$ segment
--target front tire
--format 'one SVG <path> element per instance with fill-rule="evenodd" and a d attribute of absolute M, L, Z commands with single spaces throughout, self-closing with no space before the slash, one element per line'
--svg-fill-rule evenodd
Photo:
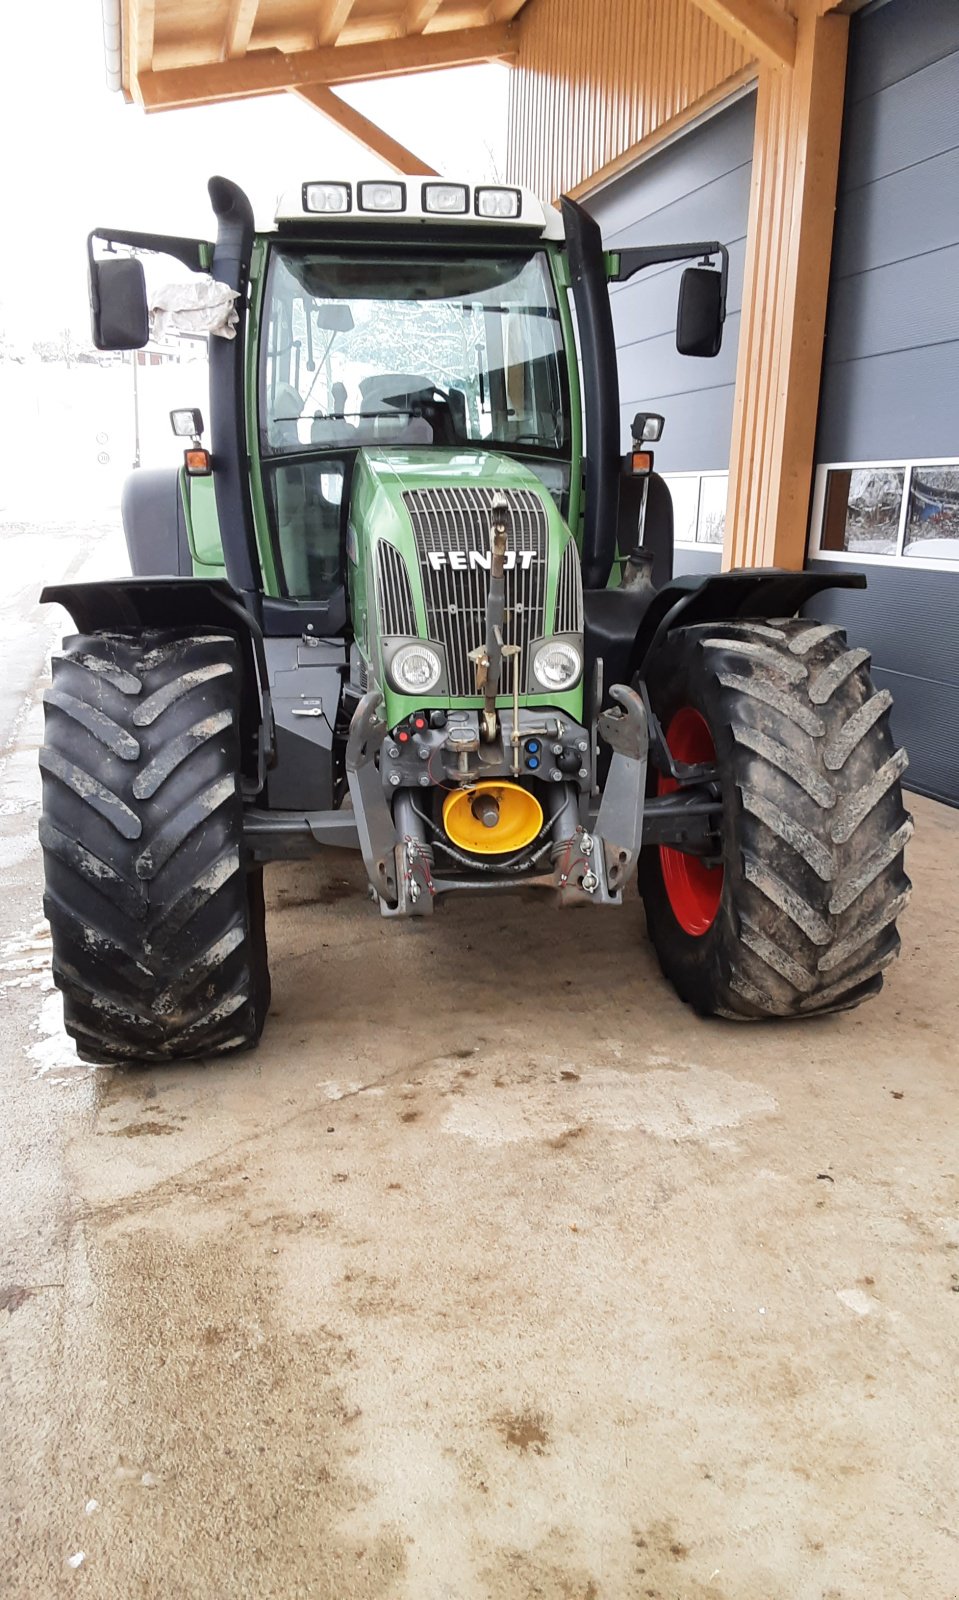
<path fill-rule="evenodd" d="M 716 762 L 722 798 L 722 834 L 716 866 L 674 850 L 647 846 L 640 858 L 640 883 L 649 933 L 666 977 L 697 1012 L 741 1019 L 804 1016 L 850 1008 L 881 989 L 883 971 L 899 951 L 896 919 L 908 900 L 910 885 L 903 869 L 903 849 L 913 830 L 899 788 L 907 756 L 894 745 L 887 720 L 891 696 L 872 687 L 866 650 L 849 650 L 838 627 L 796 619 L 771 622 L 721 623 L 678 631 L 669 637 L 647 674 L 647 692 L 674 756 L 687 763 Z"/>
<path fill-rule="evenodd" d="M 44 794 L 40 831 L 45 870 L 44 907 L 52 932 L 54 979 L 63 996 L 65 1026 L 83 1060 L 149 1063 L 220 1054 L 257 1043 L 270 1000 L 261 869 L 245 870 L 238 733 L 241 662 L 235 639 L 209 631 L 151 630 L 135 635 L 101 633 L 70 638 L 53 661 L 53 682 L 45 697 L 45 740 L 40 756 Z"/>

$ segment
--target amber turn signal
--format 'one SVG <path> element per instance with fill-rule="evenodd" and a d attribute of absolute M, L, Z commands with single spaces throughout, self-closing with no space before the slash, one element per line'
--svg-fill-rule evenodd
<path fill-rule="evenodd" d="M 210 475 L 212 471 L 212 464 L 209 452 L 205 448 L 195 447 L 184 451 L 184 463 L 187 474 L 193 476 Z"/>
<path fill-rule="evenodd" d="M 632 451 L 631 456 L 631 474 L 636 475 L 647 475 L 653 471 L 653 453 L 649 451 Z"/>

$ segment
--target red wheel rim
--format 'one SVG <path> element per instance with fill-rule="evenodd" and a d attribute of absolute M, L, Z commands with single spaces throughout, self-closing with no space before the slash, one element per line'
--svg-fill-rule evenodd
<path fill-rule="evenodd" d="M 709 930 L 717 916 L 722 896 L 724 868 L 706 866 L 700 858 L 666 846 L 659 846 L 663 881 L 672 911 L 682 929 L 692 937 L 701 937 Z M 715 763 L 716 750 L 708 724 L 698 711 L 686 705 L 675 713 L 666 732 L 667 744 L 674 759 L 685 764 Z M 657 794 L 673 793 L 679 786 L 670 776 L 658 774 Z"/>

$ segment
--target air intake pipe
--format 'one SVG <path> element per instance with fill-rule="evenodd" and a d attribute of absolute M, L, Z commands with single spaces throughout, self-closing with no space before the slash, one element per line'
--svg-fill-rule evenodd
<path fill-rule="evenodd" d="M 564 220 L 573 296 L 580 341 L 585 418 L 585 504 L 582 561 L 583 584 L 586 589 L 605 589 L 616 553 L 621 465 L 618 365 L 601 232 L 595 220 L 576 202 L 564 196 L 560 202 Z"/>
<path fill-rule="evenodd" d="M 217 511 L 228 580 L 240 593 L 248 610 L 259 622 L 261 614 L 261 582 L 249 479 L 244 384 L 245 341 L 248 279 L 254 239 L 254 216 L 248 197 L 235 183 L 216 175 L 209 180 L 208 191 L 218 226 L 211 268 L 212 278 L 239 292 L 235 307 L 239 319 L 234 340 L 210 337 L 209 368 L 212 450 Z"/>

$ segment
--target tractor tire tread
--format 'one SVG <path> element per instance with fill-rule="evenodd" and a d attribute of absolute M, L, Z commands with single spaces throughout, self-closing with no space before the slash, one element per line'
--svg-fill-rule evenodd
<path fill-rule="evenodd" d="M 890 695 L 871 686 L 868 651 L 848 648 L 841 628 L 797 618 L 767 624 L 725 622 L 678 631 L 667 642 L 647 681 L 653 706 L 665 724 L 684 699 L 707 718 L 716 744 L 724 801 L 723 896 L 716 922 L 702 938 L 685 935 L 668 908 L 656 848 L 644 851 L 639 872 L 650 934 L 666 976 L 698 1011 L 744 1020 L 821 1014 L 847 1009 L 880 989 L 884 970 L 899 951 L 897 920 L 908 903 L 910 888 L 902 860 L 914 824 L 903 806 L 900 782 L 908 757 L 894 745 L 889 725 Z"/>
<path fill-rule="evenodd" d="M 65 1025 L 83 1059 L 146 1063 L 213 1055 L 258 1042 L 269 1001 L 261 870 L 244 871 L 242 798 L 239 785 L 239 647 L 227 634 L 154 628 L 138 634 L 105 633 L 68 639 L 53 662 L 53 682 L 45 697 L 45 740 L 40 759 L 44 795 L 40 832 L 46 876 L 45 911 L 52 929 L 54 981 L 63 994 Z"/>

